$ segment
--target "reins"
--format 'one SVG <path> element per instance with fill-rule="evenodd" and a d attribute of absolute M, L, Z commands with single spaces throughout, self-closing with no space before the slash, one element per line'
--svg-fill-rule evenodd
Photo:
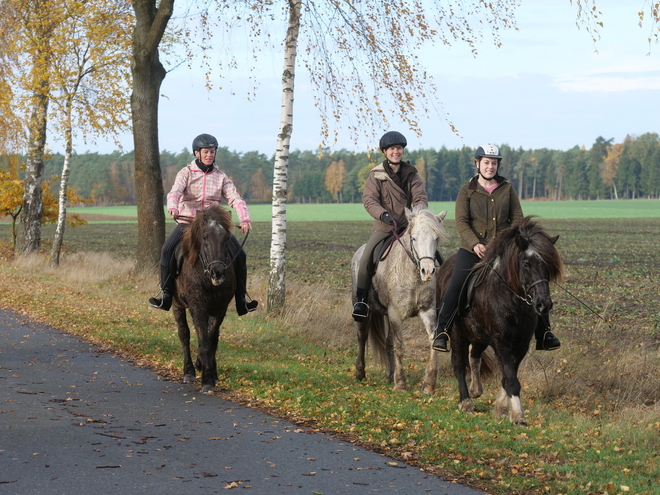
<path fill-rule="evenodd" d="M 532 283 L 526 287 L 522 284 L 523 291 L 524 295 L 522 296 L 512 289 L 508 282 L 504 280 L 500 273 L 491 265 L 491 261 L 487 265 L 491 270 L 500 280 L 505 287 L 510 291 L 519 299 L 527 304 L 531 306 L 532 302 L 531 296 L 528 291 L 533 287 L 538 284 L 543 283 L 549 283 L 548 279 L 540 279 Z"/>
<path fill-rule="evenodd" d="M 210 274 L 210 267 L 214 264 L 222 264 L 225 270 L 234 263 L 244 246 L 247 239 L 249 235 L 249 230 L 245 234 L 245 235 L 239 249 L 229 262 L 230 263 L 226 263 L 220 260 L 215 260 L 208 263 L 200 251 L 199 257 L 202 264 L 204 268 L 204 274 Z"/>
<path fill-rule="evenodd" d="M 402 235 L 408 230 L 407 228 L 402 231 L 400 236 L 398 233 L 397 222 L 393 219 L 392 233 L 394 241 L 399 243 L 412 262 L 417 269 L 420 263 L 424 259 L 430 259 L 435 262 L 435 258 L 427 256 L 423 257 L 419 257 L 414 245 L 412 236 L 410 236 L 410 251 L 406 248 L 401 239 Z M 389 245 L 383 255 L 381 256 L 380 261 L 385 260 L 389 254 L 395 242 L 389 244 Z"/>
<path fill-rule="evenodd" d="M 210 267 L 215 264 L 222 264 L 225 270 L 231 265 L 233 264 L 239 255 L 245 244 L 249 235 L 249 229 L 245 234 L 244 238 L 240 245 L 240 248 L 232 258 L 229 263 L 224 263 L 226 262 L 220 260 L 216 260 L 209 262 L 205 259 L 200 251 L 199 257 L 201 262 L 204 269 L 204 274 L 210 274 Z M 191 223 L 195 219 L 192 217 L 179 215 L 175 215 L 174 220 L 178 223 L 179 219 L 185 220 Z"/>
<path fill-rule="evenodd" d="M 561 285 L 559 283 L 555 282 L 558 287 L 560 288 L 565 292 L 571 297 L 586 308 L 594 315 L 604 322 L 610 329 L 612 328 L 609 324 L 604 318 L 588 305 L 581 300 Z"/>

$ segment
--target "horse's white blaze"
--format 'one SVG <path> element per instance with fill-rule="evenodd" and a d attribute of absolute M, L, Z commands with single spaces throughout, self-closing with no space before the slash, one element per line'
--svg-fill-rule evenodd
<path fill-rule="evenodd" d="M 537 251 L 530 247 L 525 251 L 525 255 L 528 257 L 535 257 L 541 260 L 542 260 L 541 254 L 537 252 Z"/>

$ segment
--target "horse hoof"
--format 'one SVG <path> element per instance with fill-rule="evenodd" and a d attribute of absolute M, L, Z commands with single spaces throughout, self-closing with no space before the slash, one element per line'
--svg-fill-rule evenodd
<path fill-rule="evenodd" d="M 428 395 L 434 395 L 435 391 L 435 389 L 433 386 L 426 384 L 424 384 L 421 389 L 422 393 Z"/>
<path fill-rule="evenodd" d="M 459 403 L 459 410 L 463 412 L 470 413 L 474 413 L 475 411 L 475 407 L 473 401 L 470 399 L 466 399 Z"/>
<path fill-rule="evenodd" d="M 522 426 L 526 427 L 529 426 L 527 421 L 524 419 L 520 420 L 517 421 L 511 423 L 517 426 Z"/>
<path fill-rule="evenodd" d="M 210 385 L 204 385 L 201 390 L 201 393 L 207 395 L 215 391 L 215 385 L 213 384 Z"/>
<path fill-rule="evenodd" d="M 183 378 L 183 382 L 184 384 L 188 384 L 196 382 L 196 378 L 195 375 L 190 374 L 186 374 Z"/>

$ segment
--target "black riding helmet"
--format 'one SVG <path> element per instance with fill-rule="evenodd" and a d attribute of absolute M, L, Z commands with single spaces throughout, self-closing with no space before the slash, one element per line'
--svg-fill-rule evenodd
<path fill-rule="evenodd" d="M 380 140 L 379 145 L 380 150 L 384 153 L 386 149 L 392 146 L 399 145 L 403 146 L 405 148 L 407 145 L 407 141 L 405 137 L 400 133 L 396 131 L 388 131 L 382 136 Z"/>
<path fill-rule="evenodd" d="M 193 155 L 195 151 L 199 151 L 203 148 L 209 148 L 213 147 L 217 149 L 219 147 L 217 139 L 213 136 L 209 134 L 199 134 L 193 141 L 192 145 Z"/>

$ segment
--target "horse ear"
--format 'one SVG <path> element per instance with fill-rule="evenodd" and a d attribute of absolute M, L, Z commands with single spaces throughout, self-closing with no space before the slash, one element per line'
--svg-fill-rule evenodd
<path fill-rule="evenodd" d="M 558 235 L 557 235 L 553 237 L 550 237 L 550 242 L 554 245 L 556 243 L 560 236 Z"/>
<path fill-rule="evenodd" d="M 440 222 L 442 222 L 446 216 L 447 212 L 447 210 L 442 210 L 437 216 Z"/>
<path fill-rule="evenodd" d="M 414 215 L 412 210 L 406 207 L 404 210 L 405 211 L 405 215 L 409 223 L 411 221 Z"/>

